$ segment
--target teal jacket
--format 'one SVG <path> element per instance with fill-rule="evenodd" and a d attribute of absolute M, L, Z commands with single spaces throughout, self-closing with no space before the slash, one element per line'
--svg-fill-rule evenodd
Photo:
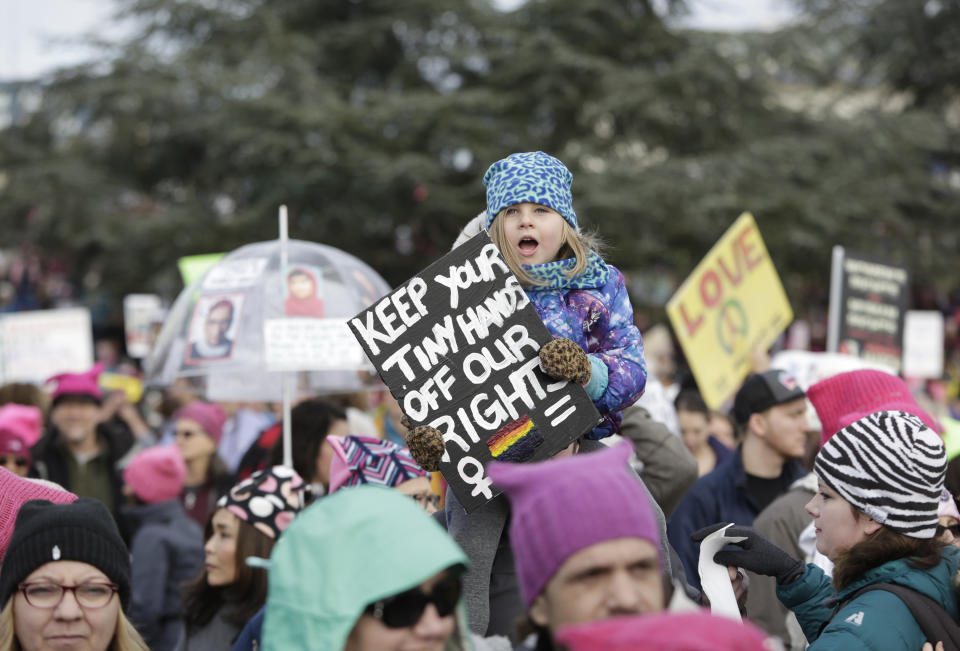
<path fill-rule="evenodd" d="M 467 558 L 449 535 L 409 497 L 392 489 L 376 486 L 356 486 L 319 499 L 295 518 L 273 548 L 268 576 L 268 588 L 262 642 L 263 651 L 284 651 L 307 648 L 340 651 L 365 607 L 370 603 L 415 587 L 450 566 L 467 566 Z M 447 649 L 464 649 L 470 646 L 465 607 L 462 601 L 457 611 L 458 629 Z"/>
<path fill-rule="evenodd" d="M 943 557 L 940 564 L 929 570 L 914 568 L 904 558 L 892 561 L 870 570 L 860 579 L 838 593 L 833 590 L 829 579 L 820 568 L 810 564 L 803 575 L 792 583 L 777 588 L 777 594 L 782 603 L 795 613 L 812 650 L 877 651 L 919 651 L 926 640 L 907 606 L 894 594 L 884 591 L 870 591 L 857 597 L 845 605 L 830 619 L 836 604 L 863 587 L 877 583 L 895 583 L 915 589 L 941 604 L 956 619 L 958 615 L 957 595 L 954 588 L 954 580 L 960 567 L 960 549 L 949 546 L 943 548 Z M 818 636 L 821 625 L 829 619 L 829 623 Z"/>

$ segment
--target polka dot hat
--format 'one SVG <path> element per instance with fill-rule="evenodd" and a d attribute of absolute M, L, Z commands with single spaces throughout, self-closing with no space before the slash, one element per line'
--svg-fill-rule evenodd
<path fill-rule="evenodd" d="M 216 503 L 219 508 L 225 508 L 269 537 L 276 539 L 303 507 L 302 490 L 304 486 L 303 480 L 293 469 L 283 466 L 274 466 L 255 473 L 235 486 Z"/>

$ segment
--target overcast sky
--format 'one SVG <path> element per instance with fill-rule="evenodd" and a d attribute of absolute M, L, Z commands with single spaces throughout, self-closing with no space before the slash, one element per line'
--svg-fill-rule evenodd
<path fill-rule="evenodd" d="M 0 0 L 0 81 L 36 77 L 58 66 L 76 63 L 90 57 L 90 51 L 64 40 L 91 33 L 114 37 L 122 34 L 122 30 L 110 24 L 110 18 L 114 5 L 112 0 Z M 696 27 L 720 30 L 773 29 L 790 17 L 786 0 L 690 0 L 694 14 L 686 23 Z M 523 0 L 499 0 L 502 5 L 508 6 Z"/>

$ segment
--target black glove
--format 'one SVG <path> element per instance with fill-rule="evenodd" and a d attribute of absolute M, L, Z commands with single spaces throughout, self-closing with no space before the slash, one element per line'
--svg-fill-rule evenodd
<path fill-rule="evenodd" d="M 739 550 L 722 549 L 714 555 L 714 562 L 728 566 L 742 567 L 757 574 L 776 577 L 778 584 L 790 583 L 804 572 L 806 564 L 794 558 L 772 543 L 752 528 L 734 525 L 727 529 L 725 535 L 731 537 L 742 537 L 746 539 L 730 544 L 743 548 Z M 725 523 L 718 523 L 702 529 L 691 534 L 691 539 L 696 542 L 700 542 L 709 535 L 725 526 Z"/>

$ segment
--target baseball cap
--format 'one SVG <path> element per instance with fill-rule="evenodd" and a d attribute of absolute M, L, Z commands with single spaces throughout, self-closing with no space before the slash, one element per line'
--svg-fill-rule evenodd
<path fill-rule="evenodd" d="M 747 422 L 752 414 L 762 412 L 774 406 L 805 397 L 805 393 L 795 378 L 787 371 L 776 369 L 772 369 L 765 372 L 748 376 L 735 396 L 733 414 L 738 423 L 742 424 Z"/>

